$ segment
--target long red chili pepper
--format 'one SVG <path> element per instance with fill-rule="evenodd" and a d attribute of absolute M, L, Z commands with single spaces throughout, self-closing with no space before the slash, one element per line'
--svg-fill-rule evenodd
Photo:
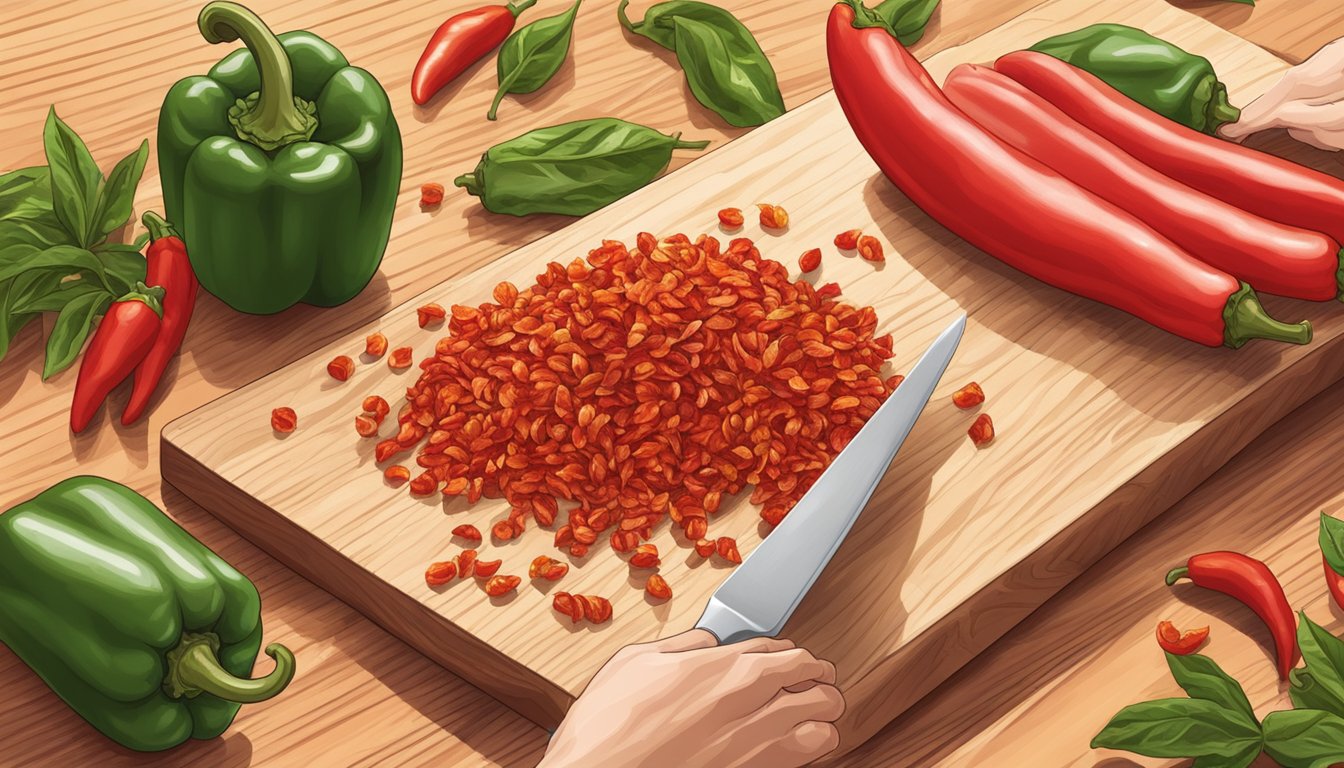
<path fill-rule="evenodd" d="M 1166 583 L 1170 586 L 1183 578 L 1188 578 L 1195 584 L 1230 596 L 1251 608 L 1269 629 L 1276 648 L 1277 668 L 1281 679 L 1286 679 L 1298 660 L 1295 616 L 1278 580 L 1264 563 L 1239 553 L 1219 551 L 1192 556 L 1185 566 L 1174 569 L 1167 574 Z"/>
<path fill-rule="evenodd" d="M 1133 216 L 1066 179 L 1039 162 L 995 138 L 949 102 L 919 63 L 900 45 L 885 22 L 859 0 L 846 0 L 833 8 L 828 27 L 828 54 L 834 90 L 856 135 L 887 177 L 919 207 L 969 242 L 1023 272 L 1062 289 L 1118 307 L 1172 333 L 1208 345 L 1239 346 L 1250 338 L 1268 338 L 1305 343 L 1310 337 L 1310 325 L 1290 326 L 1268 319 L 1250 287 L 1189 255 Z"/>
<path fill-rule="evenodd" d="M 77 380 L 71 411 L 71 430 L 77 433 L 85 429 L 111 389 L 128 377 L 152 347 L 159 332 L 164 291 L 161 287 L 148 287 L 138 282 L 133 290 L 112 304 L 103 317 L 83 358 Z"/>
<path fill-rule="evenodd" d="M 411 82 L 411 97 L 417 105 L 424 105 L 442 88 L 504 41 L 511 32 L 520 13 L 535 4 L 536 0 L 518 0 L 507 5 L 495 5 L 483 7 L 455 15 L 444 22 L 434 33 L 416 65 Z"/>
<path fill-rule="evenodd" d="M 141 220 L 149 230 L 152 242 L 146 253 L 147 265 L 146 284 L 163 287 L 165 292 L 162 304 L 162 320 L 156 341 L 135 370 L 131 396 L 121 418 L 122 425 L 130 425 L 140 418 L 148 405 L 170 360 L 177 352 L 186 333 L 198 292 L 198 282 L 188 258 L 185 244 L 169 223 L 152 211 L 146 211 Z"/>
<path fill-rule="evenodd" d="M 1341 246 L 1326 235 L 1262 218 L 1163 175 L 1085 127 L 1018 82 L 987 67 L 965 64 L 953 69 L 943 85 L 949 99 L 991 133 L 1097 195 L 1130 212 L 1205 263 L 1228 272 L 1262 291 L 1311 300 L 1330 300 L 1341 294 Z"/>
<path fill-rule="evenodd" d="M 1159 172 L 1257 215 L 1327 234 L 1338 242 L 1344 242 L 1344 181 L 1266 153 L 1201 133 L 1159 115 L 1138 104 L 1089 73 L 1045 54 L 1020 50 L 997 59 L 994 68 L 1026 86 L 1087 127 Z"/>
<path fill-rule="evenodd" d="M 1328 559 L 1323 556 L 1323 564 L 1325 577 L 1329 591 L 1336 605 L 1344 610 L 1344 576 L 1335 571 L 1331 566 Z"/>

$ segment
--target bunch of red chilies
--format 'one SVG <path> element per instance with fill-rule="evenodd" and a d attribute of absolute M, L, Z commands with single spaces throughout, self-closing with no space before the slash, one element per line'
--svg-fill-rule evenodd
<path fill-rule="evenodd" d="M 963 65 L 952 72 L 941 90 L 876 13 L 857 0 L 844 0 L 832 9 L 828 30 L 828 53 L 834 90 L 855 133 L 886 176 L 921 209 L 978 248 L 1039 280 L 1123 310 L 1172 333 L 1211 346 L 1238 347 L 1254 337 L 1306 344 L 1312 335 L 1309 324 L 1284 324 L 1267 317 L 1252 289 L 1319 302 L 1338 297 L 1341 289 L 1341 240 L 1344 236 L 1344 182 L 1285 160 L 1195 131 L 1151 112 L 1088 73 L 1045 54 L 1021 51 L 1002 56 L 990 67 Z"/>

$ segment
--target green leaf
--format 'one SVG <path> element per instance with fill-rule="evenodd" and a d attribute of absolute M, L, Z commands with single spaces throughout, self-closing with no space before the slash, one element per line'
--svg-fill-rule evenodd
<path fill-rule="evenodd" d="M 89 272 L 96 276 L 109 290 L 105 268 L 101 260 L 90 251 L 70 245 L 60 245 L 47 248 L 17 262 L 13 263 L 0 262 L 0 283 L 30 270 L 60 269 L 63 275 L 74 274 L 78 272 Z"/>
<path fill-rule="evenodd" d="M 884 0 L 872 9 L 873 12 L 887 22 L 894 31 L 899 41 L 906 46 L 912 45 L 921 39 L 930 18 L 939 4 L 939 0 Z"/>
<path fill-rule="evenodd" d="M 1332 713 L 1308 709 L 1273 711 L 1264 719 L 1264 749 L 1269 755 L 1286 768 L 1325 768 L 1344 761 L 1344 719 Z"/>
<path fill-rule="evenodd" d="M 1297 634 L 1298 642 L 1307 669 L 1294 669 L 1290 674 L 1290 697 L 1297 708 L 1323 710 L 1344 717 L 1344 643 L 1324 628 L 1312 621 L 1302 612 L 1300 616 Z"/>
<path fill-rule="evenodd" d="M 123 158 L 113 169 L 99 193 L 96 211 L 91 222 L 91 228 L 86 242 L 95 242 L 104 238 L 109 234 L 124 225 L 131 215 L 135 192 L 141 178 L 149 150 L 148 143 L 145 139 L 137 150 Z"/>
<path fill-rule="evenodd" d="M 126 244 L 107 243 L 97 247 L 94 252 L 101 261 L 105 268 L 107 280 L 114 294 L 119 297 L 130 291 L 137 282 L 143 282 L 146 276 L 147 266 L 146 259 L 134 245 Z"/>
<path fill-rule="evenodd" d="M 1260 727 L 1240 713 L 1204 699 L 1171 698 L 1140 703 L 1123 708 L 1091 742 L 1091 747 L 1120 749 L 1151 757 L 1189 758 L 1194 757 L 1219 757 L 1229 760 L 1241 758 L 1253 749 L 1258 750 L 1262 742 Z M 1209 765 L 1226 763 L 1211 761 Z"/>
<path fill-rule="evenodd" d="M 544 86 L 562 66 L 570 46 L 575 18 L 582 0 L 576 0 L 567 12 L 537 20 L 520 28 L 507 38 L 501 47 L 497 60 L 498 91 L 487 114 L 488 120 L 495 120 L 498 107 L 507 93 L 532 93 Z"/>
<path fill-rule="evenodd" d="M 685 73 L 689 87 L 699 102 L 715 112 L 732 126 L 743 127 L 761 125 L 783 114 L 785 109 L 775 73 L 768 59 L 746 27 L 734 18 L 731 24 L 713 24 L 676 16 L 673 20 L 677 58 Z"/>
<path fill-rule="evenodd" d="M 33 166 L 13 171 L 0 175 L 0 220 L 12 217 L 34 205 L 50 210 L 50 180 L 47 166 Z"/>
<path fill-rule="evenodd" d="M 44 130 L 44 144 L 49 167 L 54 212 L 75 244 L 88 246 L 87 235 L 89 231 L 103 177 L 84 143 L 72 129 L 57 117 L 53 106 L 50 111 Z"/>
<path fill-rule="evenodd" d="M 633 33 L 644 37 L 670 51 L 676 51 L 674 18 L 692 19 L 714 25 L 728 25 L 738 22 L 728 10 L 696 0 L 668 0 L 649 7 L 640 23 L 632 22 L 626 12 L 630 0 L 622 0 L 618 7 L 618 18 L 623 27 Z"/>
<path fill-rule="evenodd" d="M 11 280 L 0 283 L 0 360 L 4 357 L 12 340 L 27 323 L 38 316 L 36 312 L 16 309 L 16 305 L 30 297 L 40 295 L 52 289 L 59 283 L 61 276 L 47 272 L 34 271 L 25 273 Z"/>
<path fill-rule="evenodd" d="M 102 286 L 81 277 L 71 280 L 57 280 L 55 284 L 42 292 L 31 292 L 26 296 L 16 299 L 13 303 L 12 311 L 16 313 L 51 312 L 60 312 L 71 301 L 89 293 L 103 293 L 114 299 L 112 293 Z"/>
<path fill-rule="evenodd" d="M 1318 539 L 1320 548 L 1331 569 L 1340 574 L 1344 574 L 1344 520 L 1337 519 L 1322 512 Z"/>
<path fill-rule="evenodd" d="M 1235 679 L 1228 675 L 1209 657 L 1197 654 L 1183 656 L 1167 653 L 1166 658 L 1174 679 L 1191 698 L 1206 700 L 1242 714 L 1250 722 L 1256 721 L 1253 708 L 1243 689 Z"/>
<path fill-rule="evenodd" d="M 112 302 L 112 297 L 106 293 L 90 293 L 70 301 L 60 312 L 48 340 L 42 376 L 45 380 L 68 367 L 78 355 L 87 338 L 95 318 L 102 314 Z"/>
<path fill-rule="evenodd" d="M 1263 751 L 1263 745 L 1257 742 L 1247 744 L 1240 752 L 1229 756 L 1217 755 L 1201 756 L 1194 759 L 1190 768 L 1247 768 L 1259 758 Z"/>

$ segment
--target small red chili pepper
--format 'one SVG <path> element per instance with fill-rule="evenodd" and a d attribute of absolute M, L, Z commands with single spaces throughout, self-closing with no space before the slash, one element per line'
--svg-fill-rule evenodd
<path fill-rule="evenodd" d="M 438 562 L 433 563 L 426 569 L 425 578 L 427 585 L 432 587 L 444 585 L 454 580 L 457 576 L 457 568 L 455 563 L 451 561 Z"/>
<path fill-rule="evenodd" d="M 292 433 L 297 428 L 297 417 L 296 413 L 292 408 L 286 407 L 274 408 L 271 414 L 271 425 L 273 430 L 279 433 L 286 434 Z"/>
<path fill-rule="evenodd" d="M 420 206 L 423 208 L 434 208 L 441 204 L 445 194 L 445 189 L 442 184 L 432 182 L 421 185 L 421 193 Z"/>
<path fill-rule="evenodd" d="M 86 428 L 110 391 L 130 375 L 154 345 L 161 326 L 163 287 L 150 288 L 137 282 L 132 291 L 111 304 L 98 327 L 81 364 L 71 408 L 71 430 L 77 433 Z"/>
<path fill-rule="evenodd" d="M 956 407 L 963 409 L 969 409 L 981 404 L 985 401 L 985 396 L 983 390 L 977 382 L 971 382 L 953 394 L 952 399 Z"/>
<path fill-rule="evenodd" d="M 757 206 L 760 212 L 760 223 L 762 227 L 772 229 L 782 229 L 787 227 L 789 222 L 789 217 L 787 211 L 781 206 L 770 204 L 758 204 Z"/>
<path fill-rule="evenodd" d="M 417 63 L 411 81 L 412 100 L 418 105 L 424 105 L 442 88 L 503 42 L 513 29 L 518 15 L 534 4 L 537 0 L 518 0 L 507 5 L 492 5 L 461 13 L 447 19 L 434 33 Z"/>
<path fill-rule="evenodd" d="M 862 230 L 858 229 L 852 229 L 834 236 L 834 245 L 843 250 L 853 250 L 857 249 L 859 239 L 862 234 Z"/>
<path fill-rule="evenodd" d="M 142 221 L 149 230 L 152 241 L 146 253 L 146 284 L 163 287 L 162 316 L 159 332 L 153 344 L 135 370 L 131 395 L 120 419 L 123 426 L 136 422 L 147 408 L 168 364 L 179 349 L 186 334 L 198 292 L 198 282 L 191 266 L 184 243 L 169 223 L 152 211 L 142 214 Z"/>
<path fill-rule="evenodd" d="M 480 542 L 483 538 L 481 532 L 475 526 L 467 524 L 456 526 L 452 531 L 452 535 L 471 541 Z"/>
<path fill-rule="evenodd" d="M 412 365 L 413 359 L 412 360 L 413 351 L 411 347 L 400 347 L 393 350 L 388 359 L 388 364 L 391 369 L 396 370 L 403 370 L 408 368 Z"/>
<path fill-rule="evenodd" d="M 726 229 L 737 229 L 743 226 L 744 222 L 744 217 L 742 211 L 737 208 L 724 208 L 718 212 L 717 216 L 721 226 Z"/>
<path fill-rule="evenodd" d="M 822 254 L 820 248 L 814 248 L 805 252 L 800 256 L 799 263 L 800 270 L 805 273 L 814 271 L 821 266 Z"/>
<path fill-rule="evenodd" d="M 1240 553 L 1220 551 L 1191 556 L 1185 566 L 1176 568 L 1167 574 L 1165 581 L 1170 587 L 1183 578 L 1188 578 L 1198 586 L 1220 592 L 1240 601 L 1256 613 L 1269 629 L 1276 648 L 1277 667 L 1281 679 L 1286 679 L 1298 660 L 1295 616 L 1280 584 L 1270 569 L 1263 563 Z"/>
<path fill-rule="evenodd" d="M 841 296 L 841 289 L 838 283 L 833 282 L 822 285 L 816 289 L 816 295 L 818 299 L 833 299 Z"/>
<path fill-rule="evenodd" d="M 645 587 L 647 594 L 654 598 L 662 600 L 666 600 L 672 598 L 672 593 L 670 587 L 664 578 L 658 574 L 653 574 L 648 577 Z"/>
<path fill-rule="evenodd" d="M 349 356 L 341 355 L 333 359 L 327 366 L 327 372 L 332 378 L 342 382 L 347 381 L 354 372 L 354 362 Z"/>
<path fill-rule="evenodd" d="M 871 262 L 884 262 L 885 258 L 881 242 L 875 237 L 864 235 L 858 239 L 857 248 L 860 256 L 865 260 Z"/>
<path fill-rule="evenodd" d="M 1189 655 L 1195 651 L 1207 640 L 1210 630 L 1207 626 L 1182 633 L 1169 621 L 1162 621 L 1157 624 L 1156 634 L 1158 643 L 1163 650 L 1174 655 Z"/>
<path fill-rule="evenodd" d="M 366 336 L 366 345 L 365 354 L 375 359 L 382 357 L 385 353 L 387 349 L 388 343 L 386 336 L 380 332 L 376 332 Z"/>
<path fill-rule="evenodd" d="M 975 420 L 969 429 L 968 434 L 975 445 L 979 447 L 991 442 L 995 436 L 995 432 L 992 420 L 988 413 L 981 413 Z"/>
<path fill-rule="evenodd" d="M 485 561 L 477 560 L 474 567 L 475 576 L 478 578 L 489 578 L 494 576 L 498 571 L 502 564 L 502 560 Z"/>

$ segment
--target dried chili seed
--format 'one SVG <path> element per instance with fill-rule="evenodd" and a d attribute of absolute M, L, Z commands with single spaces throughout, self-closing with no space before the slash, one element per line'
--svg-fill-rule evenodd
<path fill-rule="evenodd" d="M 396 370 L 403 370 L 411 367 L 413 360 L 413 351 L 411 347 L 400 347 L 393 350 L 388 359 L 388 364 L 391 369 Z"/>
<path fill-rule="evenodd" d="M 474 565 L 474 575 L 478 578 L 490 578 L 496 574 L 502 564 L 502 560 L 485 561 L 477 560 Z"/>
<path fill-rule="evenodd" d="M 716 542 L 716 549 L 720 557 L 734 564 L 740 564 L 742 561 L 735 539 L 728 537 L 720 537 Z"/>
<path fill-rule="evenodd" d="M 703 558 L 708 558 L 715 552 L 716 546 L 715 542 L 705 539 L 695 541 L 694 548 L 697 554 Z"/>
<path fill-rule="evenodd" d="M 552 605 L 555 611 L 570 618 L 573 624 L 578 624 L 583 618 L 583 607 L 580 601 L 568 592 L 556 592 L 553 598 Z"/>
<path fill-rule="evenodd" d="M 390 411 L 390 407 L 387 401 L 380 396 L 372 395 L 365 398 L 362 403 L 362 410 L 371 415 L 377 423 L 381 423 Z"/>
<path fill-rule="evenodd" d="M 286 407 L 272 409 L 270 422 L 273 430 L 278 433 L 287 434 L 292 433 L 297 428 L 297 417 L 296 413 L 292 408 Z"/>
<path fill-rule="evenodd" d="M 436 303 L 431 303 L 417 308 L 417 318 L 419 327 L 424 328 L 430 325 L 443 321 L 446 316 L 446 311 L 442 306 Z"/>
<path fill-rule="evenodd" d="M 657 547 L 651 543 L 639 545 L 635 550 L 629 561 L 631 566 L 637 568 L 656 568 L 660 563 Z"/>
<path fill-rule="evenodd" d="M 862 234 L 862 230 L 858 229 L 852 229 L 836 235 L 833 242 L 836 247 L 845 250 L 855 250 L 858 246 L 858 242 Z"/>
<path fill-rule="evenodd" d="M 394 465 L 387 467 L 384 471 L 384 478 L 389 482 L 396 484 L 404 483 L 410 480 L 410 471 L 407 467 L 400 465 Z"/>
<path fill-rule="evenodd" d="M 485 590 L 488 595 L 492 597 L 498 597 L 509 593 L 515 591 L 521 582 L 521 578 L 517 576 L 507 575 L 493 576 L 488 579 L 485 585 Z"/>
<path fill-rule="evenodd" d="M 877 238 L 865 235 L 859 238 L 857 245 L 857 249 L 861 257 L 865 260 L 871 262 L 881 262 L 886 261 L 881 243 Z"/>
<path fill-rule="evenodd" d="M 477 557 L 477 551 L 473 549 L 465 549 L 455 558 L 457 569 L 461 578 L 469 578 L 474 572 L 474 568 Z"/>
<path fill-rule="evenodd" d="M 452 535 L 471 541 L 480 542 L 483 538 L 481 532 L 474 525 L 466 524 L 455 527 L 452 531 Z"/>
<path fill-rule="evenodd" d="M 645 590 L 651 597 L 662 600 L 666 600 L 672 598 L 672 593 L 670 587 L 664 578 L 658 574 L 653 574 L 649 576 L 645 586 Z"/>
<path fill-rule="evenodd" d="M 410 481 L 409 488 L 411 494 L 421 496 L 432 494 L 435 490 L 437 486 L 437 481 L 431 473 L 426 472 L 417 476 Z"/>
<path fill-rule="evenodd" d="M 445 187 L 439 183 L 431 182 L 422 184 L 420 204 L 422 208 L 433 208 L 437 207 L 442 203 L 445 193 Z"/>
<path fill-rule="evenodd" d="M 992 441 L 995 436 L 995 430 L 990 416 L 986 413 L 981 413 L 976 419 L 968 431 L 968 434 L 977 447 L 982 446 Z"/>
<path fill-rule="evenodd" d="M 986 401 L 983 390 L 977 382 L 971 382 L 953 394 L 952 399 L 957 408 L 966 409 L 972 408 Z"/>
<path fill-rule="evenodd" d="M 509 541 L 515 537 L 514 528 L 508 520 L 501 520 L 493 524 L 491 529 L 493 537 L 501 541 Z"/>
<path fill-rule="evenodd" d="M 789 221 L 789 217 L 785 209 L 780 206 L 771 204 L 758 204 L 757 206 L 760 212 L 760 223 L 762 227 L 773 229 L 782 229 L 788 226 Z"/>
<path fill-rule="evenodd" d="M 434 562 L 425 570 L 425 580 L 428 586 L 434 587 L 449 583 L 455 579 L 458 573 L 456 564 L 453 561 Z"/>
<path fill-rule="evenodd" d="M 833 282 L 824 284 L 816 289 L 815 293 L 818 299 L 823 300 L 833 299 L 839 297 L 841 293 L 841 289 L 838 283 Z"/>
<path fill-rule="evenodd" d="M 744 222 L 744 217 L 742 211 L 737 208 L 724 208 L 718 212 L 717 216 L 721 226 L 726 229 L 737 229 L 743 226 Z"/>
<path fill-rule="evenodd" d="M 819 248 L 813 248 L 803 253 L 799 259 L 799 266 L 801 271 L 805 273 L 814 271 L 821 266 L 822 253 Z"/>
<path fill-rule="evenodd" d="M 375 359 L 380 358 L 384 355 L 387 349 L 388 343 L 386 336 L 380 332 L 375 332 L 366 336 L 366 343 L 365 354 Z"/>
<path fill-rule="evenodd" d="M 341 355 L 333 359 L 327 366 L 327 371 L 330 376 L 335 379 L 343 382 L 348 380 L 354 371 L 354 362 L 349 356 Z"/>
<path fill-rule="evenodd" d="M 362 437 L 367 438 L 377 436 L 379 425 L 375 418 L 367 414 L 362 414 L 355 417 L 355 428 L 358 434 Z"/>

